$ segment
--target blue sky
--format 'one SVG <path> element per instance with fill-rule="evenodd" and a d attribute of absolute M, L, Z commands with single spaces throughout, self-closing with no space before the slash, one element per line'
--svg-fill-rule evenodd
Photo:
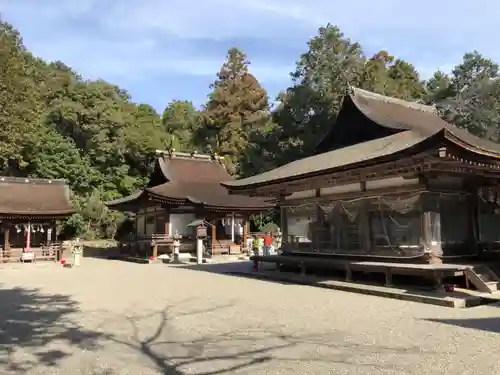
<path fill-rule="evenodd" d="M 272 97 L 289 84 L 289 74 L 300 54 L 307 49 L 307 41 L 316 34 L 318 27 L 331 23 L 338 25 L 347 36 L 361 43 L 368 55 L 383 49 L 414 64 L 424 77 L 439 69 L 449 71 L 461 58 L 464 52 L 476 49 L 494 60 L 500 61 L 500 51 L 496 44 L 500 38 L 500 28 L 495 26 L 500 14 L 500 2 L 496 0 L 478 0 L 474 2 L 443 0 L 422 0 L 410 2 L 399 0 L 355 0 L 345 1 L 323 0 L 68 0 L 0 0 L 0 11 L 3 18 L 13 24 L 22 34 L 26 46 L 37 55 L 49 60 L 60 60 L 71 66 L 86 78 L 101 78 L 119 85 L 130 92 L 135 101 L 151 104 L 160 111 L 173 99 L 191 100 L 198 105 L 203 103 L 209 90 L 208 85 L 213 81 L 229 47 L 238 46 L 247 52 L 252 63 L 250 70 L 268 91 Z"/>

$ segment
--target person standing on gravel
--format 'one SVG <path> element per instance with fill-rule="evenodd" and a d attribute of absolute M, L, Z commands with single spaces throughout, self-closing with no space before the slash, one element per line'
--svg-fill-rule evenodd
<path fill-rule="evenodd" d="M 270 232 L 266 232 L 264 236 L 264 254 L 266 255 L 270 255 L 270 251 L 272 244 L 273 239 L 271 234 Z"/>

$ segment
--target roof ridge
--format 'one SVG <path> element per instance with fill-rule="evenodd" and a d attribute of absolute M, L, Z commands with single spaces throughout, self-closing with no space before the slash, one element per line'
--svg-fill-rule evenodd
<path fill-rule="evenodd" d="M 224 157 L 217 154 L 200 154 L 196 151 L 190 152 L 179 152 L 171 150 L 156 150 L 156 154 L 162 157 L 176 158 L 183 159 L 192 159 L 202 161 L 215 161 L 224 160 Z"/>
<path fill-rule="evenodd" d="M 46 179 L 38 178 L 20 177 L 4 176 L 0 176 L 0 183 L 3 182 L 24 183 L 43 184 L 50 184 L 67 185 L 67 180 L 63 179 Z"/>
<path fill-rule="evenodd" d="M 369 91 L 352 86 L 349 86 L 350 96 L 361 96 L 368 99 L 377 100 L 389 104 L 395 104 L 403 106 L 410 109 L 417 110 L 434 114 L 434 115 L 438 115 L 437 108 L 433 105 L 428 105 L 416 102 L 409 101 L 388 96 Z"/>

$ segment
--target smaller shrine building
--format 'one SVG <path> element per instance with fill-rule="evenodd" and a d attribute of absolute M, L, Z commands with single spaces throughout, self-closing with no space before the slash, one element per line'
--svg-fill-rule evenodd
<path fill-rule="evenodd" d="M 167 239 L 176 234 L 182 236 L 182 252 L 194 251 L 196 244 L 196 226 L 201 223 L 207 226 L 208 238 L 206 242 L 207 251 L 213 254 L 224 252 L 238 252 L 246 246 L 249 229 L 249 215 L 272 210 L 275 206 L 274 199 L 232 195 L 220 184 L 232 178 L 225 167 L 223 157 L 193 153 L 183 153 L 170 150 L 164 151 L 159 150 L 153 171 L 146 186 L 141 190 L 131 195 L 107 203 L 108 207 L 127 213 L 134 218 L 135 225 L 128 241 L 146 241 L 160 238 Z"/>
<path fill-rule="evenodd" d="M 70 200 L 70 189 L 65 180 L 36 179 L 11 177 L 0 177 L 0 218 L 2 230 L 1 235 L 2 250 L 0 258 L 2 262 L 19 261 L 21 252 L 32 251 L 41 253 L 44 248 L 57 243 L 56 221 L 66 218 L 74 213 Z"/>

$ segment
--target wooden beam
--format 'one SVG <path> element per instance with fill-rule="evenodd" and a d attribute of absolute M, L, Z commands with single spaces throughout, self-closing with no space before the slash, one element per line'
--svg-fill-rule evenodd
<path fill-rule="evenodd" d="M 287 201 L 280 201 L 279 205 L 283 207 L 284 206 L 290 206 L 299 205 L 305 203 L 319 203 L 332 201 L 339 200 L 343 200 L 374 197 L 384 195 L 392 194 L 396 194 L 415 193 L 424 191 L 428 190 L 426 186 L 422 184 L 407 186 L 376 189 L 361 192 L 359 191 L 355 192 L 351 192 L 314 198 L 303 199 L 299 200 Z"/>
<path fill-rule="evenodd" d="M 410 176 L 434 169 L 434 165 L 438 161 L 429 162 L 429 154 L 423 154 L 411 159 L 405 159 L 366 167 L 362 167 L 324 174 L 293 181 L 285 181 L 280 183 L 248 189 L 234 190 L 233 194 L 248 194 L 277 197 L 281 195 L 307 190 L 350 184 L 363 181 L 370 181 L 394 177 L 401 177 Z"/>

